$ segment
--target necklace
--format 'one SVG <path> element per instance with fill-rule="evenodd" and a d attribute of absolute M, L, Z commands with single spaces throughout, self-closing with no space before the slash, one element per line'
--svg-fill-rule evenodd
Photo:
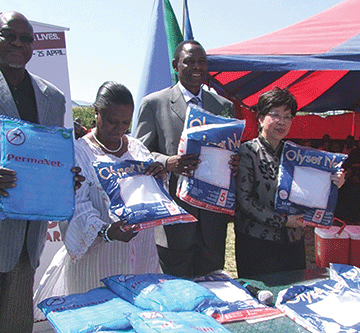
<path fill-rule="evenodd" d="M 114 150 L 109 149 L 97 139 L 94 132 L 96 131 L 91 131 L 92 135 L 95 140 L 100 146 L 102 148 L 108 151 L 108 152 L 115 153 L 121 150 L 121 149 L 123 145 L 123 139 L 121 136 L 120 140 L 120 144 L 118 148 Z"/>

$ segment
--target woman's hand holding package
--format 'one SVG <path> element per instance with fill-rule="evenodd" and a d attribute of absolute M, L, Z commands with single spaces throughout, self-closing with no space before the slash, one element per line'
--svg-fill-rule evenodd
<path fill-rule="evenodd" d="M 230 156 L 230 160 L 229 162 L 230 168 L 233 172 L 233 173 L 235 177 L 239 170 L 240 157 L 237 153 L 235 153 Z"/>
<path fill-rule="evenodd" d="M 146 169 L 145 174 L 154 176 L 156 178 L 160 178 L 160 177 L 164 179 L 166 178 L 167 174 L 165 167 L 159 162 L 154 162 Z"/>
<path fill-rule="evenodd" d="M 330 176 L 331 181 L 340 189 L 343 185 L 345 182 L 345 171 L 346 170 L 342 169 L 341 170 L 335 173 Z"/>
<path fill-rule="evenodd" d="M 297 215 L 288 215 L 287 218 L 287 222 L 285 226 L 289 228 L 298 228 L 305 227 L 306 225 L 303 219 L 304 215 L 305 214 L 301 214 Z"/>
<path fill-rule="evenodd" d="M 110 240 L 115 240 L 124 242 L 128 242 L 138 234 L 138 232 L 136 232 L 136 225 L 132 225 L 130 229 L 126 230 L 122 227 L 126 224 L 122 221 L 120 221 L 112 223 L 107 232 L 107 234 Z"/>

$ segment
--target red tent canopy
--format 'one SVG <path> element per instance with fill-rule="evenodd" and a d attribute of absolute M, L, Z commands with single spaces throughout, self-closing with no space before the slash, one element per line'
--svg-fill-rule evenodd
<path fill-rule="evenodd" d="M 333 140 L 344 140 L 349 135 L 353 135 L 356 139 L 360 139 L 360 112 L 349 112 L 339 115 L 329 115 L 324 117 L 322 114 L 317 115 L 313 114 L 309 115 L 297 115 L 292 122 L 291 128 L 287 138 L 296 139 L 321 139 L 325 134 L 329 134 Z M 238 100 L 233 100 L 235 107 L 237 118 L 246 120 L 246 124 L 242 139 L 245 141 L 258 136 L 256 114 L 249 109 L 242 106 Z"/>
<path fill-rule="evenodd" d="M 237 99 L 242 107 L 250 107 L 255 105 L 260 94 L 276 86 L 288 88 L 296 96 L 300 111 L 311 112 L 323 112 L 331 110 L 359 110 L 360 100 L 360 0 L 347 0 L 319 14 L 280 30 L 261 37 L 227 46 L 221 47 L 207 51 L 211 85 L 220 93 L 232 99 Z M 303 127 L 313 127 L 308 121 L 314 122 L 318 118 L 317 126 L 333 132 L 327 134 L 340 138 L 345 138 L 347 134 L 352 134 L 358 137 L 354 122 L 357 116 L 345 115 L 342 117 L 336 116 L 336 126 L 324 125 L 333 122 L 328 117 L 324 119 L 316 116 L 308 116 L 300 121 Z M 301 129 L 300 135 L 305 136 L 317 137 L 322 130 L 317 127 L 313 131 Z M 348 123 L 346 132 L 339 134 L 339 128 Z M 301 120 L 295 120 L 291 131 L 295 133 L 296 123 Z"/>
<path fill-rule="evenodd" d="M 357 0 L 347 0 L 323 12 L 285 28 L 265 35 L 260 37 L 230 45 L 221 47 L 207 51 L 209 55 L 225 54 L 230 55 L 248 54 L 255 55 L 303 55 L 320 54 L 330 52 L 336 47 L 345 44 L 359 33 L 360 29 L 359 11 L 360 7 L 360 2 Z"/>

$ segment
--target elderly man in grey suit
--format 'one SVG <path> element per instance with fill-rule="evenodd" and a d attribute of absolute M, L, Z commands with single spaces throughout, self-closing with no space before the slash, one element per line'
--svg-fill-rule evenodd
<path fill-rule="evenodd" d="M 202 89 L 202 84 L 207 74 L 207 62 L 205 50 L 198 41 L 190 40 L 179 44 L 174 52 L 173 65 L 179 77 L 179 82 L 174 86 L 146 96 L 142 101 L 139 112 L 138 124 L 135 135 L 148 147 L 158 161 L 162 162 L 170 174 L 169 190 L 171 195 L 177 203 L 198 219 L 198 223 L 180 224 L 161 227 L 157 231 L 156 239 L 160 263 L 164 273 L 185 277 L 204 275 L 218 269 L 223 269 L 224 265 L 225 246 L 228 215 L 217 213 L 195 208 L 180 200 L 175 195 L 178 176 L 182 174 L 188 176 L 197 168 L 200 161 L 195 155 L 177 155 L 178 145 L 183 128 L 188 104 L 194 103 L 215 114 L 220 115 L 225 111 L 231 115 L 233 114 L 233 103 L 222 97 Z M 235 153 L 229 162 L 232 169 L 238 171 L 239 159 Z"/>
<path fill-rule="evenodd" d="M 6 115 L 35 123 L 46 125 L 55 125 L 62 126 L 64 122 L 65 106 L 65 97 L 54 85 L 26 71 L 25 66 L 32 57 L 33 30 L 31 24 L 22 14 L 15 12 L 0 13 L 0 114 Z M 32 332 L 33 322 L 33 287 L 35 270 L 39 264 L 39 259 L 45 243 L 48 221 L 32 221 L 4 219 L 0 221 L 0 332 L 22 332 Z M 21 180 L 16 178 L 16 173 L 12 170 L 0 167 L 0 195 L 5 197 L 9 195 L 6 189 L 16 187 L 16 182 Z M 80 187 L 79 181 L 83 181 L 83 176 L 78 175 L 80 168 L 76 167 L 72 170 L 75 174 L 74 179 L 76 183 L 76 188 Z"/>

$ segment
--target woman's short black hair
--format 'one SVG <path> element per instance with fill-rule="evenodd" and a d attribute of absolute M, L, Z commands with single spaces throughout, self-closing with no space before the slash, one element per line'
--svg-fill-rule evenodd
<path fill-rule="evenodd" d="M 97 93 L 96 99 L 94 105 L 98 112 L 107 109 L 112 105 L 134 105 L 133 97 L 130 91 L 127 87 L 122 84 L 112 81 L 108 81 L 103 83 L 99 89 Z"/>
<path fill-rule="evenodd" d="M 289 109 L 291 110 L 291 115 L 295 116 L 297 111 L 298 105 L 296 99 L 292 93 L 286 88 L 282 89 L 278 87 L 274 88 L 260 95 L 256 108 L 257 113 L 257 117 L 264 116 L 269 112 L 271 108 L 285 105 Z"/>

